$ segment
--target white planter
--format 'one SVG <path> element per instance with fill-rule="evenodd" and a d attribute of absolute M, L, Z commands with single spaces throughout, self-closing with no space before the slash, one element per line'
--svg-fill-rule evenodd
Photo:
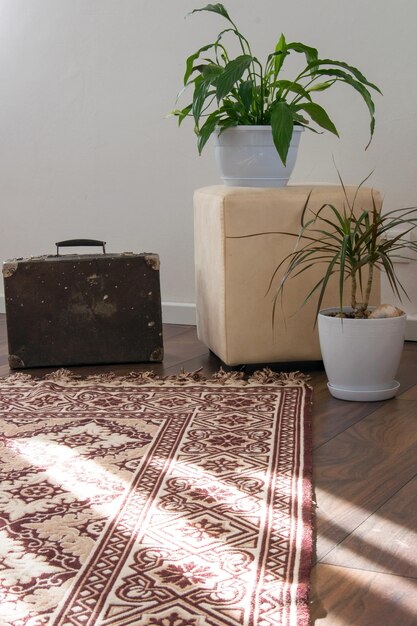
<path fill-rule="evenodd" d="M 329 391 L 334 397 L 345 400 L 364 401 L 384 400 L 395 396 L 400 385 L 395 379 L 403 349 L 406 321 L 406 314 L 399 317 L 380 319 L 350 319 L 330 317 L 325 313 L 339 310 L 334 308 L 321 311 L 318 318 L 318 324 L 321 352 L 328 380 Z"/>
<path fill-rule="evenodd" d="M 237 126 L 227 129 L 221 133 L 215 132 L 213 136 L 215 140 L 215 157 L 223 182 L 227 186 L 262 187 L 281 187 L 286 186 L 295 164 L 301 132 L 305 129 L 300 126 L 295 126 L 287 158 L 287 165 L 284 167 L 274 145 L 270 126 Z"/>

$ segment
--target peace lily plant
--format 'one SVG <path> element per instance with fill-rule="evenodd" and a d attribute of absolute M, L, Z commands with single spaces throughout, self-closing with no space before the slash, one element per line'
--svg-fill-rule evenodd
<path fill-rule="evenodd" d="M 303 127 L 314 132 L 320 132 L 311 123 L 338 136 L 338 132 L 335 125 L 324 108 L 313 99 L 317 93 L 326 91 L 334 85 L 340 83 L 351 86 L 362 98 L 370 114 L 370 142 L 374 133 L 375 119 L 375 108 L 371 93 L 380 89 L 368 80 L 358 69 L 344 62 L 319 57 L 317 49 L 299 42 L 287 42 L 284 35 L 280 36 L 274 49 L 263 64 L 253 53 L 249 41 L 240 31 L 224 6 L 218 3 L 194 10 L 190 13 L 210 12 L 217 14 L 226 20 L 228 26 L 219 33 L 214 41 L 203 46 L 187 58 L 183 89 L 179 97 L 189 89 L 193 90 L 192 101 L 184 107 L 173 111 L 180 124 L 187 117 L 193 118 L 199 154 L 214 131 L 222 133 L 227 129 L 242 125 L 271 126 L 274 144 L 281 160 L 285 166 L 294 127 Z M 295 77 L 282 77 L 286 59 L 292 53 L 304 55 L 305 65 Z M 235 38 L 240 53 L 234 57 L 225 45 L 225 39 Z"/>

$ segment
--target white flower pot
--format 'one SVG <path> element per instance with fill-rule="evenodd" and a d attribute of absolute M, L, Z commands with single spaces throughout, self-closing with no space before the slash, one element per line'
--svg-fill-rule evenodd
<path fill-rule="evenodd" d="M 283 165 L 274 145 L 270 126 L 237 126 L 226 130 L 221 133 L 215 132 L 213 136 L 215 140 L 215 157 L 223 182 L 227 186 L 264 187 L 281 187 L 286 186 L 295 164 L 301 132 L 305 129 L 300 126 L 295 126 L 287 158 L 287 166 Z"/>
<path fill-rule="evenodd" d="M 395 379 L 402 353 L 405 333 L 406 315 L 391 318 L 377 319 L 352 319 L 329 317 L 326 313 L 340 310 L 334 308 L 321 311 L 318 317 L 318 325 L 321 351 L 324 365 L 328 379 L 328 389 L 334 397 L 345 400 L 362 401 L 384 400 L 395 396 L 400 385 Z"/>

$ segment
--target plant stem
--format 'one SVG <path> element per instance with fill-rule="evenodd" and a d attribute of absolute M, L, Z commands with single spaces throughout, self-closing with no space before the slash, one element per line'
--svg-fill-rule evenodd
<path fill-rule="evenodd" d="M 233 21 L 229 19 L 234 28 L 234 31 L 239 40 L 239 43 L 242 50 L 243 54 L 249 54 L 252 58 L 253 59 L 253 56 L 251 48 L 249 42 L 246 37 L 241 34 L 236 25 Z M 254 60 L 252 60 L 252 72 L 254 76 L 255 74 L 255 65 Z M 251 71 L 249 71 L 249 77 L 252 78 Z M 245 48 L 244 43 L 245 43 L 247 47 L 247 51 Z"/>
<path fill-rule="evenodd" d="M 229 19 L 231 18 L 229 16 L 228 20 L 232 25 L 234 29 L 234 31 L 239 40 L 239 41 L 243 54 L 247 53 L 244 47 L 243 42 L 245 42 L 247 46 L 250 55 L 252 56 L 250 45 L 248 41 L 239 31 L 236 25 L 233 20 Z"/>
<path fill-rule="evenodd" d="M 354 273 L 351 278 L 351 306 L 353 310 L 355 310 L 357 306 L 356 295 L 357 287 L 356 274 Z"/>
<path fill-rule="evenodd" d="M 369 271 L 367 284 L 365 294 L 364 307 L 364 311 L 366 311 L 368 307 L 371 291 L 372 290 L 373 276 L 374 266 L 371 262 L 369 265 Z"/>
<path fill-rule="evenodd" d="M 260 72 L 260 122 L 261 126 L 263 124 L 264 112 L 264 85 L 263 74 L 262 70 L 263 70 L 262 66 L 259 62 Z"/>
<path fill-rule="evenodd" d="M 286 100 L 288 95 L 290 91 L 290 87 L 295 84 L 298 84 L 301 80 L 301 79 L 312 75 L 308 72 L 306 73 L 307 68 L 304 68 L 304 70 L 298 74 L 298 76 L 294 79 L 289 87 L 283 92 L 282 97 L 283 100 Z M 316 79 L 312 79 L 312 81 L 310 82 L 312 82 Z"/>

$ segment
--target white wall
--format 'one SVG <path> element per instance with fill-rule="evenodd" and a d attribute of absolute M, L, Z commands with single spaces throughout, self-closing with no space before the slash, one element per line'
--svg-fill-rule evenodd
<path fill-rule="evenodd" d="M 205 3 L 185 0 L 0 0 L 0 204 L 1 210 L 0 259 L 53 253 L 55 240 L 83 236 L 107 240 L 109 251 L 155 251 L 161 255 L 162 300 L 178 304 L 194 302 L 192 193 L 195 188 L 219 182 L 210 145 L 199 159 L 190 122 L 178 130 L 175 119 L 166 119 L 181 85 L 185 57 L 209 40 L 223 27 L 219 15 L 199 14 L 183 19 L 188 11 Z M 385 97 L 377 97 L 377 123 L 375 139 L 366 153 L 368 115 L 358 96 L 343 86 L 326 95 L 327 106 L 341 134 L 341 139 L 305 133 L 292 182 L 336 182 L 333 155 L 347 183 L 356 184 L 374 168 L 372 184 L 385 194 L 387 208 L 417 203 L 417 81 L 415 77 L 417 5 L 414 0 L 349 0 L 293 0 L 290 4 L 273 0 L 224 0 L 229 11 L 250 39 L 261 59 L 272 50 L 282 30 L 288 38 L 317 46 L 321 55 L 351 62 L 382 88 Z M 407 280 L 417 303 L 417 289 L 410 270 Z M 190 319 L 190 308 L 179 308 L 179 321 Z M 415 304 L 407 306 L 417 313 Z"/>

